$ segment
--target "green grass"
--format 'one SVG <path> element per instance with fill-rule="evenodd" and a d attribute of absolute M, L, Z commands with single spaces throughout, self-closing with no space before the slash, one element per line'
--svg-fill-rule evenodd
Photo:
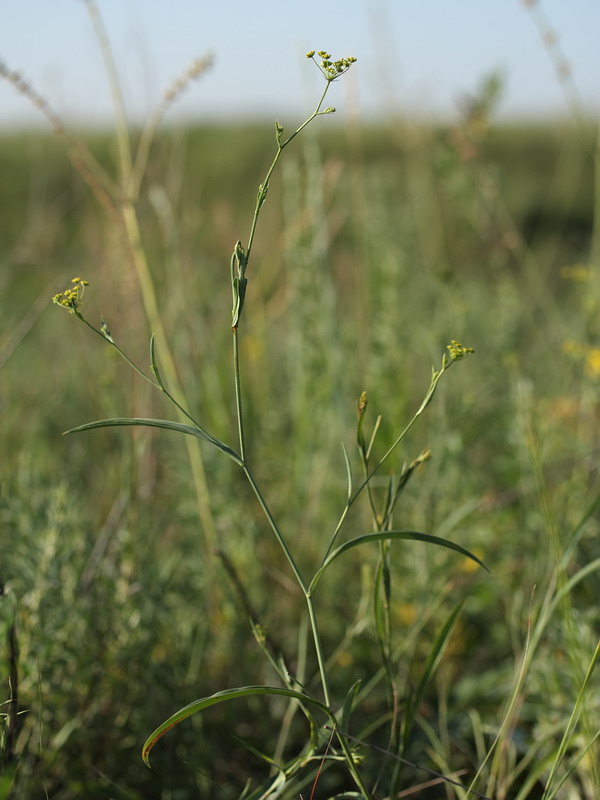
<path fill-rule="evenodd" d="M 430 446 L 433 458 L 419 466 L 402 494 L 390 527 L 448 538 L 485 560 L 491 576 L 452 551 L 406 540 L 353 548 L 333 562 L 314 594 L 332 704 L 338 709 L 357 680 L 362 680 L 348 724 L 353 737 L 402 755 L 407 764 L 362 745 L 360 770 L 377 799 L 436 779 L 418 768 L 436 770 L 492 798 L 595 798 L 598 794 L 598 674 L 594 671 L 598 624 L 598 414 L 597 323 L 589 310 L 590 282 L 575 281 L 565 267 L 588 265 L 594 222 L 593 127 L 475 128 L 466 116 L 454 130 L 398 123 L 363 129 L 335 127 L 331 118 L 319 119 L 284 153 L 257 230 L 240 335 L 247 459 L 303 575 L 315 574 L 347 498 L 345 444 L 357 488 L 363 464 L 357 446 L 356 403 L 366 389 L 365 439 L 383 416 L 370 463 L 375 465 L 418 408 L 450 338 L 475 346 L 476 354 L 443 378 L 433 402 L 372 482 L 372 502 L 380 508 L 392 475 Z M 292 761 L 307 743 L 307 720 L 282 698 L 256 694 L 196 713 L 165 734 L 152 753 L 152 772 L 143 765 L 139 752 L 149 733 L 186 704 L 236 686 L 283 685 L 251 633 L 250 612 L 304 690 L 324 699 L 301 592 L 240 469 L 216 449 L 200 444 L 208 496 L 204 511 L 182 438 L 158 429 L 106 429 L 62 438 L 60 432 L 91 420 L 114 417 L 176 418 L 175 410 L 117 357 L 113 348 L 48 302 L 76 274 L 90 281 L 82 310 L 94 326 L 104 317 L 116 342 L 149 374 L 148 340 L 157 333 L 157 365 L 176 364 L 177 394 L 209 433 L 237 448 L 237 426 L 231 348 L 229 255 L 236 240 L 246 237 L 258 187 L 273 157 L 273 127 L 164 131 L 155 143 L 136 209 L 165 336 L 162 343 L 120 231 L 66 161 L 58 141 L 38 134 L 0 140 L 2 228 L 0 238 L 3 324 L 0 345 L 2 424 L 0 519 L 1 641 L 16 618 L 19 674 L 18 733 L 9 752 L 4 723 L 2 798 L 239 798 L 248 779 L 256 788 L 270 770 L 258 754 Z M 338 544 L 377 529 L 366 496 L 352 506 Z M 355 789 L 345 766 L 332 764 L 318 774 L 316 797 Z M 309 797 L 330 733 L 282 797 Z M 118 151 L 111 136 L 84 137 L 98 160 L 114 175 Z M 419 797 L 467 798 L 466 789 L 440 783 L 419 790 Z M 2 644 L 2 679 L 8 701 L 11 648 Z M 394 696 L 400 709 L 393 734 L 388 731 Z"/>

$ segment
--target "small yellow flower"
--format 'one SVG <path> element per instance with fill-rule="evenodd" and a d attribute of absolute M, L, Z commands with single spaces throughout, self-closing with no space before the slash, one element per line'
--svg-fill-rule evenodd
<path fill-rule="evenodd" d="M 256 624 L 254 630 L 255 636 L 259 644 L 265 644 L 267 640 L 267 636 L 264 627 L 259 624 Z"/>
<path fill-rule="evenodd" d="M 320 63 L 315 62 L 319 68 L 323 76 L 328 82 L 332 82 L 346 72 L 357 59 L 353 56 L 342 58 L 332 61 L 332 55 L 323 49 L 316 54 L 322 59 Z M 313 59 L 316 51 L 310 51 L 305 55 L 309 58 Z"/>
<path fill-rule="evenodd" d="M 70 313 L 78 313 L 78 310 L 82 303 L 85 287 L 89 285 L 89 282 L 79 277 L 76 277 L 70 280 L 73 286 L 63 291 L 56 294 L 52 297 L 52 301 L 56 304 L 64 308 L 68 309 Z"/>
<path fill-rule="evenodd" d="M 470 347 L 464 346 L 458 341 L 453 339 L 447 347 L 452 361 L 459 360 L 469 355 L 475 353 L 474 348 Z"/>
<path fill-rule="evenodd" d="M 480 569 L 480 565 L 470 558 L 465 557 L 459 561 L 458 568 L 461 572 L 467 574 L 475 572 Z M 484 555 L 480 549 L 475 548 L 472 553 L 482 560 Z"/>
<path fill-rule="evenodd" d="M 585 353 L 585 346 L 581 343 L 574 340 L 570 339 L 564 341 L 562 345 L 562 350 L 565 354 L 570 355 L 577 357 L 582 357 Z"/>
<path fill-rule="evenodd" d="M 590 278 L 590 267 L 582 264 L 576 264 L 574 265 L 566 266 L 561 268 L 560 274 L 563 279 L 571 280 L 575 282 L 587 282 Z"/>
<path fill-rule="evenodd" d="M 354 660 L 351 654 L 348 650 L 345 650 L 339 654 L 338 658 L 338 662 L 341 667 L 347 667 L 351 666 Z"/>
<path fill-rule="evenodd" d="M 395 605 L 394 610 L 402 624 L 408 627 L 414 623 L 417 617 L 418 610 L 415 604 L 403 602 Z"/>

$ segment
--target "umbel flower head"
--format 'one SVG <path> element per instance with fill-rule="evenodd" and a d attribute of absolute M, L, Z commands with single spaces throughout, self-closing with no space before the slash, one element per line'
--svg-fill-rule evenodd
<path fill-rule="evenodd" d="M 458 341 L 453 339 L 447 347 L 448 351 L 449 351 L 451 360 L 454 361 L 460 360 L 469 355 L 475 353 L 474 348 L 470 347 L 464 346 Z"/>
<path fill-rule="evenodd" d="M 358 60 L 352 56 L 332 61 L 332 55 L 323 50 L 316 52 L 320 59 L 320 63 L 315 59 L 315 50 L 307 52 L 306 57 L 312 60 L 317 66 L 324 77 L 328 82 L 332 82 L 348 71 L 351 65 Z"/>
<path fill-rule="evenodd" d="M 85 287 L 89 285 L 89 282 L 79 277 L 75 277 L 71 281 L 72 286 L 63 291 L 58 293 L 53 296 L 52 301 L 56 304 L 64 308 L 68 309 L 70 313 L 77 314 L 78 310 L 82 303 Z"/>

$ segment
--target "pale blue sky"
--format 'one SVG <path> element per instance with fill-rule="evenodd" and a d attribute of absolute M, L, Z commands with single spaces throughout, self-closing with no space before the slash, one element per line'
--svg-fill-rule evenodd
<path fill-rule="evenodd" d="M 286 117 L 301 115 L 310 107 L 319 88 L 317 71 L 303 56 L 308 49 L 326 49 L 335 56 L 355 55 L 359 62 L 333 92 L 331 102 L 341 110 L 350 106 L 362 116 L 384 113 L 385 109 L 428 116 L 454 113 L 460 97 L 473 91 L 486 74 L 499 68 L 505 77 L 505 91 L 498 110 L 503 117 L 564 114 L 568 106 L 532 18 L 519 0 L 253 0 L 97 0 L 116 54 L 131 117 L 140 119 L 154 107 L 168 83 L 195 58 L 212 51 L 216 60 L 211 72 L 189 90 L 171 115 L 203 119 L 224 116 Z M 110 119 L 110 99 L 101 59 L 84 4 L 78 0 L 0 0 L 0 57 L 10 68 L 20 70 L 65 117 L 89 124 Z M 600 0 L 539 0 L 539 6 L 558 34 L 560 45 L 571 64 L 576 85 L 587 111 L 600 112 Z M 4 81 L 0 81 L 0 127 L 31 123 L 37 115 Z"/>

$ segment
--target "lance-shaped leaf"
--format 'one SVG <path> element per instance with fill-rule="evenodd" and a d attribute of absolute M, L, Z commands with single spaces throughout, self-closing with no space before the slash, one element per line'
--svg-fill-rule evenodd
<path fill-rule="evenodd" d="M 345 543 L 332 552 L 325 560 L 320 568 L 313 577 L 308 589 L 309 595 L 313 592 L 322 575 L 332 562 L 344 553 L 353 548 L 360 545 L 385 540 L 407 540 L 420 541 L 440 546 L 455 551 L 477 563 L 489 572 L 487 566 L 475 555 L 465 548 L 448 540 L 429 534 L 413 531 L 383 531 L 362 535 Z"/>
<path fill-rule="evenodd" d="M 347 479 L 347 501 L 349 501 L 352 496 L 352 484 L 353 486 L 352 478 L 352 474 L 350 461 L 344 444 L 342 441 L 342 448 L 346 467 Z"/>
<path fill-rule="evenodd" d="M 237 452 L 200 428 L 168 420 L 141 418 L 112 418 L 108 419 L 90 422 L 66 431 L 64 435 L 100 428 L 122 426 L 144 426 L 161 428 L 193 436 L 209 442 L 227 455 L 239 466 L 243 466 L 243 461 Z"/>
<path fill-rule="evenodd" d="M 150 766 L 149 759 L 150 753 L 154 746 L 165 733 L 179 723 L 190 716 L 211 706 L 236 699 L 254 695 L 276 695 L 289 697 L 314 706 L 324 712 L 333 724 L 335 724 L 335 718 L 328 706 L 307 694 L 295 691 L 291 689 L 258 685 L 225 690 L 193 702 L 184 707 L 170 717 L 151 733 L 142 749 L 142 758 L 146 765 Z"/>
<path fill-rule="evenodd" d="M 165 387 L 158 366 L 156 359 L 155 350 L 155 336 L 153 332 L 150 341 L 150 352 L 151 370 L 155 377 L 158 385 L 161 390 L 165 392 Z"/>

